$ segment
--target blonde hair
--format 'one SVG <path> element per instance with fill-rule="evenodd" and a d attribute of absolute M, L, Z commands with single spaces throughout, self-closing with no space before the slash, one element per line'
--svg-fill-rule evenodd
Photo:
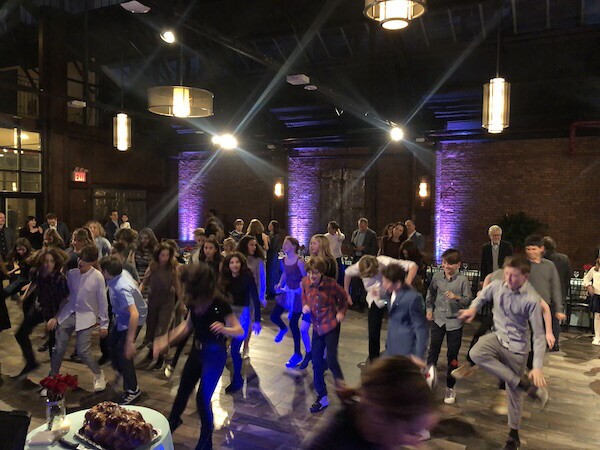
<path fill-rule="evenodd" d="M 233 252 L 236 248 L 237 244 L 234 238 L 230 237 L 227 238 L 223 240 L 223 251 L 227 253 Z"/>
<path fill-rule="evenodd" d="M 96 226 L 98 231 L 98 236 L 105 237 L 106 237 L 106 233 L 103 226 L 97 221 L 95 220 L 90 220 L 92 221 L 88 221 L 85 225 L 85 227 L 90 229 L 91 232 L 92 230 L 92 235 L 94 234 L 92 229 L 91 226 Z"/>
<path fill-rule="evenodd" d="M 361 278 L 370 278 L 374 276 L 378 273 L 379 269 L 379 265 L 378 261 L 376 257 L 371 255 L 365 255 L 360 258 L 358 264 L 359 272 Z"/>
<path fill-rule="evenodd" d="M 314 240 L 319 242 L 319 250 L 317 256 L 321 257 L 325 259 L 335 259 L 331 252 L 329 239 L 323 234 L 316 234 L 311 237 L 311 242 Z"/>

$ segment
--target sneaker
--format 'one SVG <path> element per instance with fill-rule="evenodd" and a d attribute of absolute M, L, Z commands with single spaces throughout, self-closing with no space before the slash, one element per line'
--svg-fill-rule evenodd
<path fill-rule="evenodd" d="M 529 396 L 535 400 L 539 401 L 541 409 L 542 408 L 544 408 L 547 402 L 549 397 L 547 388 L 541 387 L 536 387 L 534 386 L 527 391 L 527 392 Z"/>
<path fill-rule="evenodd" d="M 425 378 L 427 385 L 431 388 L 429 389 L 434 390 L 437 384 L 437 371 L 435 366 L 431 364 L 426 370 L 425 374 Z"/>
<path fill-rule="evenodd" d="M 445 404 L 454 404 L 456 400 L 456 393 L 454 389 L 452 388 L 446 388 L 445 396 L 444 401 Z"/>
<path fill-rule="evenodd" d="M 431 439 L 431 434 L 429 430 L 425 429 L 419 432 L 419 441 L 427 441 Z"/>
<path fill-rule="evenodd" d="M 464 364 L 451 372 L 451 376 L 458 380 L 459 379 L 465 378 L 471 376 L 478 368 L 476 365 Z"/>
<path fill-rule="evenodd" d="M 305 356 L 300 365 L 298 368 L 301 370 L 305 370 L 308 366 L 312 358 L 311 352 L 307 352 Z"/>
<path fill-rule="evenodd" d="M 287 369 L 288 368 L 293 368 L 297 366 L 303 359 L 301 354 L 300 353 L 296 353 L 291 356 L 291 357 L 286 364 Z"/>
<path fill-rule="evenodd" d="M 37 352 L 44 352 L 48 350 L 49 349 L 49 345 L 48 341 L 47 341 L 42 344 L 42 345 L 37 348 Z"/>
<path fill-rule="evenodd" d="M 506 441 L 505 447 L 504 445 L 504 450 L 517 450 L 520 448 L 520 444 L 521 444 L 519 440 L 512 438 L 508 437 L 510 438 Z"/>
<path fill-rule="evenodd" d="M 247 347 L 243 349 L 242 354 L 242 359 L 248 359 L 249 357 L 249 347 Z"/>
<path fill-rule="evenodd" d="M 232 394 L 240 390 L 243 386 L 243 382 L 239 383 L 232 382 L 232 383 L 225 388 L 225 393 L 228 394 Z"/>
<path fill-rule="evenodd" d="M 594 338 L 592 341 L 592 345 L 595 345 L 600 346 L 600 338 Z"/>
<path fill-rule="evenodd" d="M 316 401 L 310 408 L 310 412 L 312 413 L 316 413 L 321 411 L 324 409 L 329 405 L 327 395 L 323 396 L 319 396 Z"/>
<path fill-rule="evenodd" d="M 40 398 L 41 397 L 47 397 L 47 392 L 48 394 L 47 388 L 43 388 L 43 386 L 39 391 Z"/>
<path fill-rule="evenodd" d="M 141 391 L 138 387 L 138 389 L 134 391 L 126 391 L 121 397 L 119 404 L 124 405 L 128 405 L 132 403 L 141 396 Z"/>
<path fill-rule="evenodd" d="M 169 378 L 171 377 L 174 370 L 174 368 L 171 364 L 167 363 L 165 366 L 164 373 L 167 378 Z"/>
<path fill-rule="evenodd" d="M 100 374 L 94 375 L 93 388 L 95 393 L 96 392 L 100 392 L 105 390 L 106 386 L 106 382 L 103 370 L 101 370 Z"/>
<path fill-rule="evenodd" d="M 286 329 L 281 329 L 275 337 L 274 340 L 275 343 L 278 343 L 282 341 L 284 337 L 288 330 L 288 328 L 284 328 Z"/>
<path fill-rule="evenodd" d="M 500 390 L 497 396 L 496 401 L 492 408 L 493 412 L 498 415 L 508 415 L 508 402 L 505 390 Z"/>

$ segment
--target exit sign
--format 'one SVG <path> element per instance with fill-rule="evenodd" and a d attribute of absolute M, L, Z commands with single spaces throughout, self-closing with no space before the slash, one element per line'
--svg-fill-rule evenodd
<path fill-rule="evenodd" d="M 80 168 L 76 168 L 76 169 L 72 171 L 72 181 L 74 182 L 87 183 L 88 179 L 87 177 L 88 175 L 88 170 L 86 169 Z"/>

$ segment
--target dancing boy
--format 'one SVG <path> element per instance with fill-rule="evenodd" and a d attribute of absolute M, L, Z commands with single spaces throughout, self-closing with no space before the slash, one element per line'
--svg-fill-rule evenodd
<path fill-rule="evenodd" d="M 303 313 L 310 314 L 313 327 L 312 344 L 312 355 L 314 379 L 314 386 L 319 397 L 309 410 L 313 413 L 321 411 L 328 406 L 327 390 L 324 378 L 323 356 L 327 350 L 327 363 L 334 377 L 336 384 L 343 383 L 343 375 L 337 357 L 337 353 L 340 331 L 340 325 L 348 308 L 347 296 L 345 292 L 335 279 L 323 275 L 327 268 L 325 261 L 322 257 L 311 257 L 306 264 L 307 276 L 303 278 L 301 283 L 302 295 Z"/>
<path fill-rule="evenodd" d="M 426 377 L 429 385 L 434 386 L 436 378 L 436 368 L 444 336 L 447 340 L 447 387 L 444 400 L 445 404 L 454 404 L 456 397 L 454 387 L 456 380 L 450 373 L 458 367 L 458 356 L 461 344 L 463 324 L 458 317 L 459 310 L 468 306 L 472 297 L 471 288 L 468 278 L 458 272 L 462 258 L 461 252 L 455 249 L 447 249 L 442 255 L 442 265 L 443 271 L 434 274 L 427 293 L 426 302 L 426 318 L 432 322 L 430 350 L 427 359 L 428 370 Z"/>
<path fill-rule="evenodd" d="M 508 422 L 510 429 L 509 436 L 505 446 L 505 450 L 519 449 L 520 443 L 518 432 L 522 415 L 523 393 L 527 392 L 530 396 L 539 400 L 544 407 L 549 395 L 545 387 L 546 383 L 542 369 L 546 343 L 542 318 L 541 298 L 528 281 L 531 268 L 531 264 L 524 255 L 517 255 L 506 259 L 504 271 L 506 279 L 494 281 L 482 290 L 469 308 L 460 312 L 459 318 L 470 323 L 485 303 L 493 301 L 494 309 L 494 332 L 481 337 L 470 352 L 470 357 L 479 367 L 504 381 L 509 401 Z M 530 346 L 530 336 L 528 321 L 533 332 L 534 350 L 533 369 L 529 372 L 528 377 L 523 377 Z"/>

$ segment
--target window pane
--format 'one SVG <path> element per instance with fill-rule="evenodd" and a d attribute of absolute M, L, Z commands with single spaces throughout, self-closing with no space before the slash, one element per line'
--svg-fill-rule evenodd
<path fill-rule="evenodd" d="M 17 138 L 16 129 L 10 128 L 0 128 L 0 147 L 4 148 L 7 147 L 12 147 L 17 148 Z"/>
<path fill-rule="evenodd" d="M 18 170 L 18 154 L 17 150 L 9 149 L 2 149 L 0 152 L 0 170 Z"/>
<path fill-rule="evenodd" d="M 41 154 L 39 153 L 27 152 L 23 152 L 21 156 L 21 170 L 25 171 L 34 172 L 41 172 Z"/>
<path fill-rule="evenodd" d="M 18 188 L 18 173 L 14 172 L 0 171 L 0 191 L 4 191 L 17 192 Z"/>
<path fill-rule="evenodd" d="M 40 134 L 36 132 L 28 131 L 21 131 L 21 148 L 25 150 L 29 150 L 40 151 L 41 149 L 41 143 Z"/>
<path fill-rule="evenodd" d="M 21 173 L 21 192 L 41 192 L 41 173 Z"/>

